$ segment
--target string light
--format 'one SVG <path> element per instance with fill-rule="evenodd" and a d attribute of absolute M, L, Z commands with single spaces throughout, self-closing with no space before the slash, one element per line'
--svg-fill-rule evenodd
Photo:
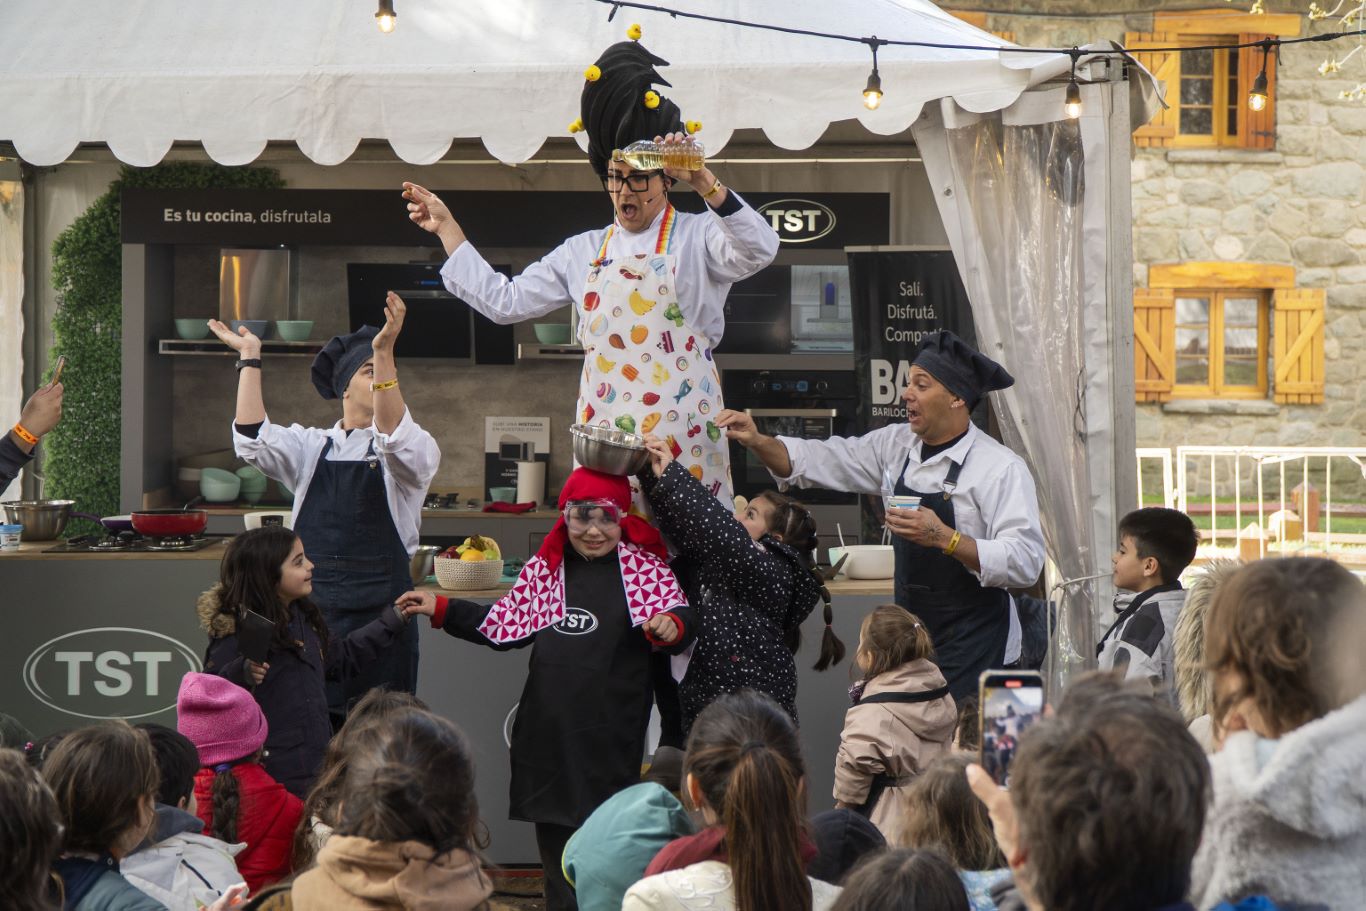
<path fill-rule="evenodd" d="M 1271 42 L 1267 40 L 1262 41 L 1263 56 L 1261 70 L 1255 79 L 1248 96 L 1248 103 L 1251 110 L 1255 112 L 1263 111 L 1268 103 L 1268 85 L 1267 68 Z"/>
<path fill-rule="evenodd" d="M 379 0 L 378 9 L 374 16 L 381 32 L 387 34 L 393 32 L 396 22 L 396 13 L 393 6 L 393 0 Z"/>
<path fill-rule="evenodd" d="M 1076 71 L 1080 50 L 1074 46 L 1069 53 L 1071 57 L 1071 71 L 1070 80 L 1066 90 L 1064 109 L 1065 115 L 1070 119 L 1079 119 L 1082 113 L 1082 104 L 1079 86 L 1077 80 Z"/>
<path fill-rule="evenodd" d="M 872 51 L 873 63 L 872 69 L 863 92 L 863 104 L 869 110 L 875 110 L 879 107 L 883 97 L 880 77 L 877 65 L 877 53 L 879 41 L 874 35 L 869 42 Z"/>

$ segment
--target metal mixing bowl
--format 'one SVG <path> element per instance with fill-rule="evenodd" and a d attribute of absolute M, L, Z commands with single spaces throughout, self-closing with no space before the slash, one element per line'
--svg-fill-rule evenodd
<path fill-rule="evenodd" d="M 71 500 L 20 500 L 7 501 L 2 504 L 8 523 L 23 525 L 22 541 L 49 541 L 59 537 L 67 524 L 75 501 Z"/>
<path fill-rule="evenodd" d="M 573 439 L 574 458 L 579 465 L 607 474 L 622 476 L 636 475 L 648 460 L 650 454 L 644 447 L 644 439 L 640 436 L 613 428 L 580 424 L 574 424 L 570 429 Z"/>

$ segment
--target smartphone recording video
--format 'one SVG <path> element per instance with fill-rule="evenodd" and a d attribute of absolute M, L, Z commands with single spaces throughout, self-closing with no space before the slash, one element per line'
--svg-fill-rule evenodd
<path fill-rule="evenodd" d="M 980 678 L 979 704 L 981 708 L 980 764 L 999 786 L 1008 787 L 1011 765 L 1023 732 L 1041 716 L 1043 708 L 1043 683 L 1040 674 L 1030 671 L 985 671 Z"/>

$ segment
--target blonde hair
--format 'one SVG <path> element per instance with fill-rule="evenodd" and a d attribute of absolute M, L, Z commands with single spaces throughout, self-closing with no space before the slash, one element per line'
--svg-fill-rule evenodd
<path fill-rule="evenodd" d="M 858 654 L 865 657 L 864 679 L 871 679 L 913 661 L 930 658 L 934 652 L 932 640 L 924 624 L 913 614 L 898 605 L 888 604 L 879 606 L 866 616 L 861 626 Z"/>

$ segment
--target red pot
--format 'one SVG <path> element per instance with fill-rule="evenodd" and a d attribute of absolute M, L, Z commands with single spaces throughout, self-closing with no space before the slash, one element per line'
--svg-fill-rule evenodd
<path fill-rule="evenodd" d="M 207 514 L 205 510 L 191 509 L 156 509 L 131 512 L 133 530 L 140 534 L 154 537 L 185 536 L 201 534 L 205 530 L 207 522 Z"/>

